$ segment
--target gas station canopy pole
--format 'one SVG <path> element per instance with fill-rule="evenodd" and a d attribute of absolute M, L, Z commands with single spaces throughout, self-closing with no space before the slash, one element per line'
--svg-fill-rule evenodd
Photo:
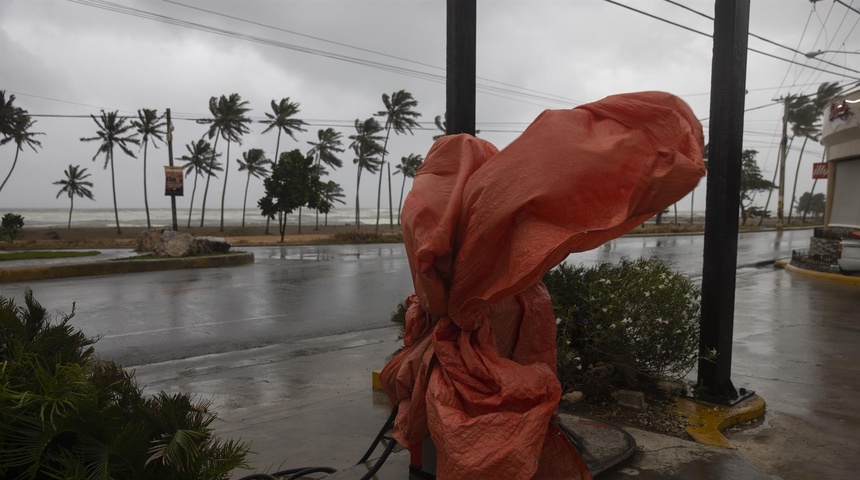
<path fill-rule="evenodd" d="M 446 127 L 446 134 L 466 133 L 475 136 L 476 62 L 476 0 L 447 0 L 447 30 Z"/>
<path fill-rule="evenodd" d="M 745 392 L 740 396 L 731 381 L 732 344 L 737 262 L 738 222 L 744 116 L 748 32 L 750 4 L 749 0 L 715 0 L 715 10 L 711 92 L 708 165 L 702 289 L 702 313 L 699 350 L 698 379 L 702 399 L 724 404 L 734 404 L 749 395 Z M 714 353 L 717 357 L 712 359 L 703 358 Z"/>

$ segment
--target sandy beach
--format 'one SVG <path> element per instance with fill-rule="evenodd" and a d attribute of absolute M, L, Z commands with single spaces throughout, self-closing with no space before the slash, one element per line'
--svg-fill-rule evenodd
<path fill-rule="evenodd" d="M 137 237 L 147 228 L 143 227 L 123 227 L 119 235 L 115 227 L 79 227 L 65 228 L 25 227 L 20 232 L 18 237 L 11 243 L 8 237 L 0 238 L 0 250 L 81 249 L 132 248 L 137 247 Z M 187 228 L 180 226 L 179 231 L 197 236 L 210 236 L 226 238 L 233 246 L 272 245 L 281 244 L 277 225 L 271 225 L 270 234 L 266 236 L 264 226 L 225 226 L 223 232 L 217 227 Z M 286 231 L 283 244 L 298 244 L 319 242 L 340 233 L 349 233 L 357 231 L 354 226 L 320 226 L 318 230 L 311 224 L 302 226 L 300 234 L 296 225 L 288 225 Z M 386 236 L 399 233 L 399 226 L 392 229 L 387 224 L 379 226 L 379 233 Z M 362 226 L 361 233 L 374 233 L 375 225 Z"/>

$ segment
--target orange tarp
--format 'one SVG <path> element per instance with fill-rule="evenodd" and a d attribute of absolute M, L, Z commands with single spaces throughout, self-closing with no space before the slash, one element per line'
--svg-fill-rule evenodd
<path fill-rule="evenodd" d="M 540 281 L 543 275 L 572 252 L 589 250 L 627 232 L 689 193 L 704 174 L 702 126 L 682 99 L 660 91 L 615 95 L 571 110 L 544 111 L 521 136 L 501 152 L 486 141 L 466 135 L 445 136 L 435 143 L 428 153 L 404 205 L 401 220 L 415 291 L 407 300 L 407 321 L 403 349 L 383 370 L 381 379 L 393 403 L 400 404 L 393 435 L 402 445 L 413 445 L 430 435 L 438 451 L 437 476 L 441 479 L 589 479 L 590 474 L 562 437 L 549 426 L 562 392 L 556 376 L 555 319 L 548 293 Z"/>

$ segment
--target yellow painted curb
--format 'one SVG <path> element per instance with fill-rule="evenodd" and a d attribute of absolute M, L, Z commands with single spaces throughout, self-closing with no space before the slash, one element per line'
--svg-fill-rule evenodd
<path fill-rule="evenodd" d="M 373 390 L 384 390 L 380 378 L 381 371 L 375 369 L 372 373 L 372 386 Z"/>
<path fill-rule="evenodd" d="M 813 270 L 804 269 L 790 264 L 788 261 L 783 260 L 775 263 L 775 266 L 781 267 L 790 272 L 796 273 L 815 278 L 829 280 L 847 284 L 860 286 L 860 277 L 847 275 L 821 272 Z"/>
<path fill-rule="evenodd" d="M 696 400 L 681 398 L 667 408 L 686 417 L 688 425 L 685 429 L 693 438 L 697 442 L 705 445 L 735 449 L 736 448 L 721 432 L 725 428 L 763 416 L 766 409 L 766 403 L 763 398 L 758 395 L 754 395 L 734 406 L 724 406 Z"/>

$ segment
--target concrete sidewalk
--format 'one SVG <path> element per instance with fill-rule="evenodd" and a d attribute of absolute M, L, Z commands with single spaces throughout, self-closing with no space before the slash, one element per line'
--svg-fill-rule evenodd
<path fill-rule="evenodd" d="M 251 441 L 254 453 L 248 460 L 258 473 L 307 466 L 329 466 L 336 469 L 349 469 L 361 457 L 387 418 L 390 410 L 386 396 L 371 389 L 371 376 L 400 345 L 395 327 L 391 327 L 298 342 L 290 344 L 136 367 L 135 378 L 149 392 L 190 393 L 212 401 L 212 408 L 219 415 L 214 427 L 222 435 Z M 681 479 L 696 478 L 719 479 L 769 479 L 735 450 L 712 447 L 636 429 L 626 429 L 637 441 L 638 451 L 632 459 L 599 477 L 610 479 Z M 405 453 L 393 456 L 375 477 L 381 479 L 408 479 L 408 458 Z M 367 468 L 363 465 L 339 474 L 337 478 L 360 478 Z M 234 479 L 252 472 L 236 472 Z"/>

